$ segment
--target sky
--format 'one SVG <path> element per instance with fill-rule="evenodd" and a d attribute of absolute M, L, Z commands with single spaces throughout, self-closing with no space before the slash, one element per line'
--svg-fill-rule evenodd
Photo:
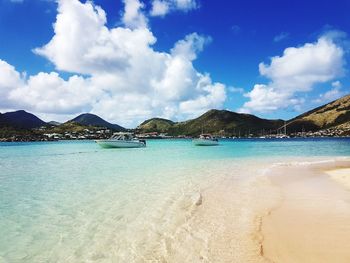
<path fill-rule="evenodd" d="M 159 117 L 180 121 L 196 117 L 213 108 L 253 114 L 263 118 L 277 118 L 288 119 L 350 93 L 349 53 L 350 49 L 350 0 L 309 0 L 266 0 L 215 0 L 97 0 L 93 1 L 65 0 L 0 0 L 0 112 L 22 109 L 35 114 L 46 121 L 54 120 L 64 122 L 84 112 L 94 113 L 110 122 L 132 128 L 148 118 Z"/>

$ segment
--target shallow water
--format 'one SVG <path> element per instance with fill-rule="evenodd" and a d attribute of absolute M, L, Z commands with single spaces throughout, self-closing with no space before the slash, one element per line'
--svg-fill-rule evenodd
<path fill-rule="evenodd" d="M 289 139 L 287 140 L 223 140 L 219 147 L 194 147 L 189 140 L 165 140 L 147 141 L 147 148 L 133 149 L 100 149 L 95 143 L 86 141 L 38 143 L 0 143 L 0 262 L 116 262 L 171 261 L 182 260 L 193 262 L 195 257 L 200 261 L 211 261 L 208 255 L 208 247 L 213 240 L 208 231 L 213 231 L 210 227 L 202 231 L 195 227 L 204 223 L 195 221 L 194 214 L 208 214 L 204 209 L 210 196 L 215 196 L 216 191 L 214 186 L 219 186 L 220 191 L 234 191 L 232 212 L 237 214 L 237 220 L 241 220 L 250 210 L 241 210 L 245 204 L 253 205 L 247 193 L 251 186 L 249 182 L 273 162 L 296 158 L 302 159 L 318 156 L 350 156 L 350 139 Z M 183 258 L 175 256 L 176 252 L 195 252 L 187 258 Z M 244 229 L 237 228 L 233 234 L 239 236 Z M 225 182 L 226 188 L 222 189 L 220 182 Z"/>

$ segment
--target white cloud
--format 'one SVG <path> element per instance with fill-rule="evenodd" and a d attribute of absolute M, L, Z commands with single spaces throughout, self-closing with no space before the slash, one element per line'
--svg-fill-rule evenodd
<path fill-rule="evenodd" d="M 222 83 L 217 83 L 213 84 L 208 76 L 201 76 L 200 80 L 197 85 L 198 89 L 205 91 L 205 94 L 200 95 L 196 98 L 180 102 L 180 108 L 181 112 L 191 117 L 197 117 L 198 115 L 211 108 L 215 108 L 215 105 L 222 105 L 226 99 L 226 94 L 225 87 Z"/>
<path fill-rule="evenodd" d="M 171 54 L 174 56 L 178 56 L 189 59 L 191 61 L 196 59 L 197 57 L 197 53 L 202 51 L 205 45 L 211 42 L 211 38 L 207 37 L 203 37 L 197 34 L 197 33 L 193 33 L 186 36 L 185 39 L 178 41 L 175 45 L 175 47 L 171 50 Z"/>
<path fill-rule="evenodd" d="M 128 17 L 143 15 L 138 1 L 125 1 L 126 9 L 123 19 L 128 21 L 125 27 L 117 27 L 110 29 L 106 27 L 106 14 L 102 9 L 89 1 L 82 3 L 76 0 L 60 0 L 58 4 L 58 13 L 54 28 L 55 33 L 52 39 L 43 47 L 35 49 L 36 53 L 45 57 L 51 61 L 57 69 L 71 73 L 71 77 L 65 80 L 57 72 L 46 73 L 42 72 L 34 76 L 24 77 L 8 64 L 3 61 L 4 66 L 0 67 L 0 92 L 6 90 L 6 99 L 18 108 L 23 108 L 44 116 L 56 116 L 60 114 L 67 116 L 87 111 L 97 114 L 110 121 L 129 127 L 134 126 L 145 119 L 156 116 L 182 120 L 196 113 L 202 113 L 210 108 L 221 108 L 226 97 L 225 85 L 211 81 L 209 74 L 197 72 L 192 63 L 211 39 L 194 33 L 177 42 L 169 52 L 156 52 L 152 46 L 157 39 L 143 23 L 136 27 L 130 24 L 130 20 L 126 19 L 126 13 L 130 12 Z"/>
<path fill-rule="evenodd" d="M 94 5 L 90 2 L 84 4 L 76 0 L 59 0 L 57 20 L 54 25 L 55 34 L 49 43 L 42 47 L 35 49 L 35 53 L 43 56 L 50 60 L 56 67 L 59 70 L 84 74 L 95 74 L 106 71 L 122 71 L 127 67 L 130 60 L 130 56 L 135 53 L 141 53 L 156 41 L 151 32 L 146 28 L 132 29 L 119 27 L 110 30 L 105 26 L 106 22 L 106 13 L 99 7 Z M 126 10 L 131 8 L 126 3 Z M 133 1 L 126 1 L 128 3 Z"/>
<path fill-rule="evenodd" d="M 195 0 L 175 0 L 175 1 L 177 8 L 181 9 L 182 10 L 188 10 L 193 9 L 198 7 L 198 6 Z"/>
<path fill-rule="evenodd" d="M 285 49 L 282 56 L 273 57 L 269 65 L 262 63 L 259 64 L 259 70 L 261 75 L 266 77 L 271 80 L 269 84 L 256 84 L 252 90 L 244 95 L 250 100 L 243 105 L 241 111 L 258 112 L 270 112 L 281 108 L 296 107 L 304 100 L 296 97 L 296 95 L 308 92 L 312 89 L 315 84 L 328 82 L 343 74 L 343 70 L 344 62 L 343 58 L 344 52 L 342 48 L 334 43 L 333 39 L 326 36 L 321 36 L 316 43 L 308 43 L 300 47 L 292 47 Z"/>
<path fill-rule="evenodd" d="M 122 19 L 125 25 L 130 28 L 143 28 L 147 26 L 147 19 L 143 13 L 142 10 L 144 8 L 144 4 L 138 0 L 123 0 L 125 5 L 125 9 L 124 14 Z"/>
<path fill-rule="evenodd" d="M 152 3 L 152 8 L 150 12 L 151 17 L 152 16 L 164 16 L 170 12 L 176 10 L 183 11 L 188 12 L 186 11 L 192 10 L 198 8 L 198 3 L 194 0 L 153 0 Z"/>
<path fill-rule="evenodd" d="M 4 108 L 11 107 L 12 103 L 9 99 L 9 93 L 12 89 L 14 87 L 19 87 L 23 85 L 22 77 L 21 77 L 20 73 L 17 72 L 13 66 L 4 61 L 0 59 L 0 104 L 2 108 Z"/>
<path fill-rule="evenodd" d="M 90 102 L 99 95 L 99 92 L 88 86 L 90 80 L 79 76 L 74 75 L 66 81 L 59 77 L 59 75 L 55 72 L 48 73 L 40 72 L 39 74 L 32 76 L 25 80 L 25 85 L 18 87 L 10 92 L 9 97 L 11 100 L 19 102 L 21 106 L 32 111 L 59 114 L 69 114 L 73 112 L 83 112 L 91 110 Z"/>
<path fill-rule="evenodd" d="M 86 111 L 90 109 L 91 98 L 98 95 L 98 91 L 88 87 L 90 80 L 79 76 L 74 75 L 66 81 L 58 76 L 56 72 L 47 73 L 41 72 L 36 75 L 28 77 L 24 74 L 17 72 L 15 68 L 4 61 L 0 59 L 0 103 L 2 108 L 16 109 L 23 108 L 36 112 L 40 112 L 62 114 Z"/>
<path fill-rule="evenodd" d="M 166 15 L 169 12 L 170 6 L 169 2 L 165 1 L 158 0 L 154 0 L 152 4 L 151 15 L 154 16 L 162 16 Z"/>

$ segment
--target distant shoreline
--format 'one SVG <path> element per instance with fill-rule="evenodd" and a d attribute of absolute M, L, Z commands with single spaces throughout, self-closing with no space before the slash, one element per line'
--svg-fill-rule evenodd
<path fill-rule="evenodd" d="M 220 138 L 219 136 L 219 140 L 257 140 L 265 141 L 284 140 L 303 139 L 307 140 L 308 139 L 350 139 L 350 136 L 318 136 L 320 137 L 314 136 L 316 137 L 298 137 L 276 138 L 269 138 L 251 137 L 229 138 Z M 27 140 L 23 138 L 14 139 L 8 138 L 0 138 L 0 143 L 8 142 L 6 143 L 14 142 L 18 143 L 23 142 L 49 142 L 70 141 L 93 141 L 97 139 L 46 139 L 48 138 L 42 139 L 29 139 Z M 189 137 L 181 136 L 179 137 L 155 138 L 149 138 L 141 137 L 142 139 L 151 140 L 179 140 L 181 139 L 190 140 L 196 137 Z"/>

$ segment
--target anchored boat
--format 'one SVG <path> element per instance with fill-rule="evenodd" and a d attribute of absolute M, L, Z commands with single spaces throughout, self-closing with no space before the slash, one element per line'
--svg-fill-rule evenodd
<path fill-rule="evenodd" d="M 199 138 L 193 139 L 193 141 L 194 145 L 199 146 L 215 146 L 219 144 L 218 139 L 214 137 L 210 134 L 201 134 Z"/>
<path fill-rule="evenodd" d="M 133 133 L 119 132 L 120 133 L 115 133 L 111 138 L 104 140 L 96 140 L 95 142 L 100 146 L 103 148 L 137 148 L 146 147 L 146 142 L 145 140 L 141 140 L 134 137 Z"/>

